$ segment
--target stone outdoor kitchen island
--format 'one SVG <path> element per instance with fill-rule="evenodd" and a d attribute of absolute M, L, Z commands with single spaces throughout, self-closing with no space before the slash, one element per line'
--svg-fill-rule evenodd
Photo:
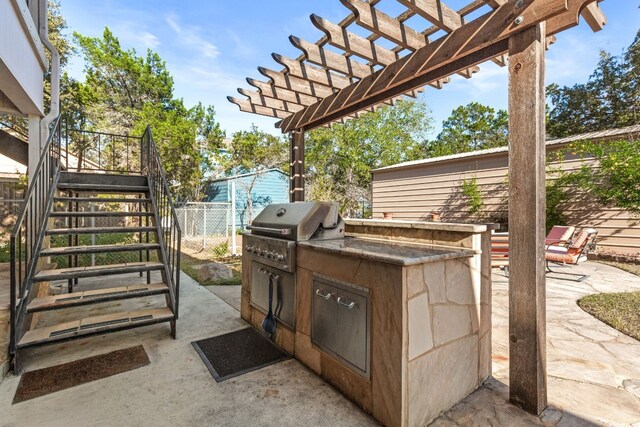
<path fill-rule="evenodd" d="M 296 244 L 295 313 L 295 328 L 279 322 L 275 342 L 378 420 L 387 426 L 422 426 L 475 390 L 491 373 L 491 325 L 490 230 L 486 225 L 475 225 L 395 221 L 347 220 L 345 225 L 346 237 L 342 239 L 304 241 Z M 251 302 L 251 269 L 243 269 L 242 317 L 259 330 L 266 312 Z"/>

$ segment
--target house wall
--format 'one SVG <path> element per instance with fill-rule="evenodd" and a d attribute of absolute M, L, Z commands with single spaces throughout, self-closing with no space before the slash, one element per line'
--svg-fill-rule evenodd
<path fill-rule="evenodd" d="M 47 60 L 33 20 L 25 0 L 5 0 L 0 3 L 0 57 L 0 90 L 4 95 L 1 100 L 0 110 L 15 113 L 31 114 L 39 116 L 43 116 L 43 74 Z"/>
<path fill-rule="evenodd" d="M 429 220 L 431 211 L 441 213 L 441 221 L 464 222 L 504 222 L 507 216 L 508 190 L 508 153 L 484 155 L 415 166 L 408 168 L 374 171 L 373 176 L 373 218 L 382 218 L 384 213 L 391 213 L 394 219 L 419 220 Z M 640 218 L 634 218 L 629 212 L 609 207 L 590 206 L 589 200 L 576 200 L 564 206 L 564 213 L 567 218 L 567 224 L 579 227 L 588 226 L 596 228 L 599 232 L 598 246 L 600 251 L 620 253 L 640 253 Z M 462 194 L 461 181 L 476 177 L 484 205 L 480 216 L 472 217 L 468 212 L 468 199 Z M 582 165 L 580 159 L 575 156 L 568 156 L 560 163 L 551 161 L 549 167 L 565 170 L 574 170 Z M 549 146 L 547 151 L 550 160 L 554 154 L 563 146 Z"/>
<path fill-rule="evenodd" d="M 236 221 L 237 227 L 244 227 L 250 223 L 250 216 L 253 218 L 267 205 L 273 203 L 284 203 L 288 202 L 288 176 L 278 171 L 272 171 L 259 175 L 252 175 L 244 176 L 233 179 L 228 179 L 211 182 L 207 187 L 204 201 L 211 202 L 231 202 L 231 183 L 235 180 L 236 196 Z M 251 189 L 252 211 L 250 215 L 247 202 L 249 194 L 247 194 Z"/>

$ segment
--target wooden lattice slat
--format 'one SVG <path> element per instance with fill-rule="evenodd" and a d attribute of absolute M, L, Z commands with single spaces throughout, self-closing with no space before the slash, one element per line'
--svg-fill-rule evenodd
<path fill-rule="evenodd" d="M 395 18 L 375 9 L 380 0 L 339 0 L 351 12 L 337 24 L 311 14 L 311 22 L 325 34 L 314 44 L 291 35 L 290 42 L 302 52 L 296 59 L 273 53 L 274 60 L 284 68 L 281 72 L 259 66 L 258 71 L 268 78 L 269 82 L 247 79 L 258 91 L 238 90 L 246 99 L 229 98 L 243 110 L 285 119 L 279 126 L 286 132 L 294 126 L 313 126 L 326 124 L 322 115 L 327 115 L 327 121 L 358 116 L 360 111 L 373 111 L 379 106 L 392 104 L 400 97 L 417 95 L 419 88 L 404 81 L 441 89 L 454 73 L 469 79 L 480 70 L 477 64 L 489 60 L 501 66 L 507 66 L 507 52 L 505 47 L 496 48 L 496 41 L 520 29 L 513 23 L 514 16 L 523 15 L 522 29 L 541 18 L 547 19 L 551 35 L 576 24 L 580 13 L 594 31 L 600 30 L 607 20 L 595 0 L 473 0 L 457 11 L 449 7 L 441 0 L 396 0 L 405 10 Z M 432 24 L 426 28 L 414 28 L 406 22 L 417 15 Z M 467 16 L 483 7 L 489 11 L 470 21 Z M 359 35 L 350 28 L 354 24 L 370 32 L 366 37 Z M 379 44 L 381 38 L 394 45 L 389 48 Z M 328 44 L 340 50 L 342 54 L 326 48 Z M 445 35 L 436 40 L 431 39 L 443 31 Z M 496 33 L 493 28 L 502 26 L 502 33 Z M 547 41 L 547 47 L 556 40 L 551 37 Z M 393 93 L 401 88 L 402 94 Z M 494 51 L 494 56 L 484 57 Z M 484 49 L 481 54 L 473 51 Z M 435 63 L 442 65 L 433 69 Z"/>

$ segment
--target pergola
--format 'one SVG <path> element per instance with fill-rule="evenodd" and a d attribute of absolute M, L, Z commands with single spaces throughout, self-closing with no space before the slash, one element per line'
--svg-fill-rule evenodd
<path fill-rule="evenodd" d="M 415 97 L 426 85 L 439 89 L 455 74 L 470 78 L 479 71 L 478 64 L 489 61 L 509 68 L 509 215 L 510 275 L 509 282 L 510 400 L 533 414 L 539 414 L 547 407 L 545 280 L 544 253 L 545 223 L 545 51 L 555 39 L 554 35 L 578 24 L 581 15 L 593 31 L 600 31 L 607 21 L 598 5 L 601 0 L 473 0 L 457 12 L 439 0 L 393 0 L 401 5 L 404 12 L 393 18 L 375 7 L 383 0 L 339 0 L 350 12 L 338 25 L 312 14 L 311 22 L 326 35 L 313 44 L 291 35 L 290 42 L 302 52 L 295 60 L 273 53 L 273 59 L 285 68 L 279 72 L 259 66 L 259 70 L 269 81 L 247 80 L 256 90 L 237 89 L 245 98 L 227 98 L 243 111 L 281 119 L 275 126 L 291 136 L 291 201 L 304 201 L 304 131 L 346 120 L 406 96 Z M 426 28 L 413 28 L 410 22 L 415 15 L 427 21 Z M 353 25 L 361 27 L 356 34 Z"/>

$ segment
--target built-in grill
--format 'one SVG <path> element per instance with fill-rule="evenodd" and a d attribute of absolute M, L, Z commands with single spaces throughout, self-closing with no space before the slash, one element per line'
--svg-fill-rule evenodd
<path fill-rule="evenodd" d="M 249 255 L 250 265 L 243 265 L 243 269 L 248 267 L 251 272 L 251 304 L 267 313 L 269 307 L 269 279 L 273 285 L 273 295 L 272 308 L 276 319 L 293 329 L 295 325 L 295 290 L 296 242 L 316 239 L 320 240 L 344 238 L 344 223 L 339 214 L 339 205 L 334 202 L 296 202 L 298 203 L 275 204 L 267 205 L 248 227 L 249 232 L 243 236 L 244 251 Z"/>

